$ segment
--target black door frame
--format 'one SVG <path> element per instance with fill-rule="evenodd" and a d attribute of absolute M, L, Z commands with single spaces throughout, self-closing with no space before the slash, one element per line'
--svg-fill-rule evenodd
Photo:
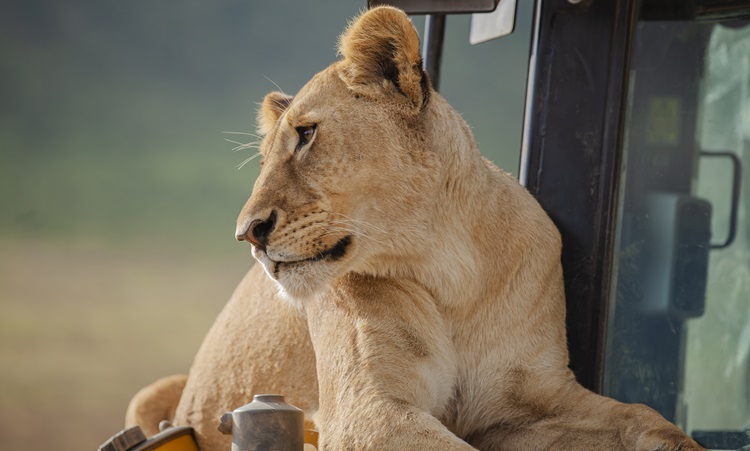
<path fill-rule="evenodd" d="M 581 384 L 597 393 L 602 391 L 608 303 L 610 298 L 618 188 L 620 183 L 620 165 L 623 131 L 622 126 L 627 104 L 627 86 L 630 52 L 637 0 L 615 0 L 603 1 L 537 0 L 533 35 L 521 162 L 520 180 L 541 204 L 560 230 L 563 242 L 562 259 L 565 281 L 570 366 Z"/>

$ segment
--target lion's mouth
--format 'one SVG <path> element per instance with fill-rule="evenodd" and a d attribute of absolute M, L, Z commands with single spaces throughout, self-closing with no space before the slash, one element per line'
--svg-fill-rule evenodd
<path fill-rule="evenodd" d="M 311 257 L 302 259 L 277 261 L 268 258 L 277 265 L 277 268 L 282 265 L 295 265 L 303 263 L 317 262 L 323 260 L 336 261 L 345 255 L 352 241 L 351 235 L 347 235 L 341 239 L 333 246 Z"/>

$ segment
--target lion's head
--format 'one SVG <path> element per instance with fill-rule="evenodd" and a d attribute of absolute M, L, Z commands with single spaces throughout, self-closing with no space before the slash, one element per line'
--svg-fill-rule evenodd
<path fill-rule="evenodd" d="M 352 23 L 340 39 L 339 51 L 343 58 L 315 76 L 293 98 L 274 91 L 265 97 L 259 113 L 259 131 L 264 137 L 261 144 L 262 168 L 251 196 L 239 215 L 236 236 L 253 244 L 253 254 L 292 299 L 305 299 L 329 284 L 332 279 L 348 271 L 390 272 L 428 256 L 441 192 L 445 188 L 448 157 L 442 149 L 473 147 L 468 129 L 458 116 L 431 88 L 422 67 L 416 30 L 403 12 L 392 7 L 381 7 L 366 12 Z M 463 135 L 470 144 L 458 143 Z"/>

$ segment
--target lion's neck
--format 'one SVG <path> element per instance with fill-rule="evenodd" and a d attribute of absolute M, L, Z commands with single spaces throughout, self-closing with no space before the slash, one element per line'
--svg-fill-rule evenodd
<path fill-rule="evenodd" d="M 501 296 L 499 285 L 493 280 L 499 272 L 512 272 L 514 268 L 505 268 L 508 264 L 504 229 L 507 224 L 518 222 L 515 213 L 505 205 L 506 199 L 514 199 L 517 195 L 505 195 L 511 190 L 521 189 L 517 182 L 482 157 L 470 130 L 461 117 L 436 94 L 430 101 L 438 103 L 425 113 L 430 115 L 425 133 L 432 134 L 426 141 L 441 144 L 442 148 L 432 149 L 441 160 L 439 166 L 443 168 L 435 187 L 436 192 L 429 195 L 432 203 L 422 211 L 427 216 L 408 233 L 408 244 L 403 245 L 403 251 L 388 252 L 359 263 L 354 271 L 385 277 L 405 277 L 423 286 L 439 303 L 448 306 L 475 302 L 481 298 Z M 446 130 L 445 123 L 453 124 L 449 134 Z"/>
<path fill-rule="evenodd" d="M 427 252 L 420 265 L 412 265 L 413 276 L 417 279 L 445 305 L 472 302 L 482 297 L 498 295 L 492 292 L 494 284 L 490 278 L 505 264 L 499 257 L 504 253 L 503 228 L 496 225 L 508 220 L 508 213 L 503 209 L 501 201 L 509 189 L 518 183 L 482 157 L 470 129 L 457 112 L 450 108 L 443 99 L 438 99 L 445 104 L 435 113 L 444 117 L 435 117 L 435 142 L 443 142 L 445 147 L 438 152 L 442 157 L 444 170 L 437 200 L 439 207 L 434 209 L 435 213 L 432 223 L 441 228 L 433 231 L 434 242 L 429 244 Z M 446 115 L 452 116 L 449 122 L 457 124 L 454 129 L 456 133 L 446 140 L 445 132 Z"/>

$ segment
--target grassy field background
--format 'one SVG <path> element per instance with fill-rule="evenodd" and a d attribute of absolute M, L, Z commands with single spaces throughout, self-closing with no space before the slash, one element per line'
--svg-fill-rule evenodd
<path fill-rule="evenodd" d="M 247 252 L 233 257 L 209 257 L 161 248 L 116 248 L 81 243 L 40 245 L 33 242 L 4 242 L 0 260 L 0 284 L 3 301 L 0 323 L 0 450 L 56 449 L 61 450 L 95 449 L 108 435 L 122 428 L 124 412 L 130 397 L 141 387 L 164 375 L 186 373 L 201 339 L 249 263 Z"/>
<path fill-rule="evenodd" d="M 223 131 L 253 132 L 256 103 L 277 84 L 291 94 L 336 57 L 335 41 L 349 19 L 364 7 L 365 2 L 324 0 L 267 2 L 222 0 L 206 2 L 180 0 L 117 2 L 110 0 L 29 0 L 0 3 L 0 399 L 0 450 L 54 449 L 60 451 L 93 449 L 122 427 L 127 400 L 140 388 L 161 376 L 186 372 L 207 329 L 252 261 L 248 245 L 233 241 L 234 219 L 251 191 L 259 167 L 255 163 L 236 169 L 251 153 L 234 152 Z M 513 36 L 478 46 L 468 45 L 469 17 L 450 17 L 447 29 L 442 92 L 471 125 L 485 154 L 509 172 L 517 172 L 531 17 L 531 1 L 520 5 L 517 29 Z"/>

